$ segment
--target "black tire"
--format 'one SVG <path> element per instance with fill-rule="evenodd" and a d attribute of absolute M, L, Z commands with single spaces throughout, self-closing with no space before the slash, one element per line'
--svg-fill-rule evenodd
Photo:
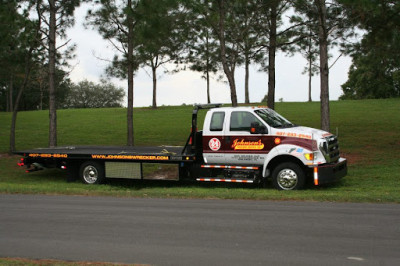
<path fill-rule="evenodd" d="M 305 184 L 305 174 L 302 168 L 298 164 L 291 162 L 286 162 L 278 165 L 275 168 L 272 173 L 272 181 L 275 188 L 279 190 L 299 190 L 304 188 Z"/>
<path fill-rule="evenodd" d="M 80 177 L 83 183 L 88 184 L 99 184 L 104 182 L 105 178 L 105 174 L 104 165 L 101 163 L 93 161 L 88 161 L 83 163 L 80 167 L 79 174 L 80 172 Z"/>

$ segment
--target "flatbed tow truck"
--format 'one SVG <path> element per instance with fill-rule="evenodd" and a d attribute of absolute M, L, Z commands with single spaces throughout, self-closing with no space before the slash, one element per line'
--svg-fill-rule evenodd
<path fill-rule="evenodd" d="M 191 132 L 184 147 L 171 146 L 145 147 L 72 146 L 68 147 L 42 148 L 14 152 L 22 156 L 18 165 L 27 167 L 27 173 L 48 168 L 60 168 L 67 171 L 69 180 L 79 176 L 85 184 L 95 184 L 104 182 L 106 178 L 117 178 L 146 179 L 147 172 L 146 167 L 155 165 L 172 166 L 175 170 L 174 176 L 176 180 L 190 180 L 208 182 L 229 182 L 265 184 L 268 179 L 272 179 L 273 186 L 280 190 L 289 190 L 302 189 L 308 180 L 313 181 L 314 185 L 319 185 L 336 181 L 343 177 L 347 174 L 347 160 L 340 157 L 337 137 L 330 133 L 315 129 L 294 125 L 274 111 L 265 107 L 223 107 L 219 104 L 210 104 L 206 105 L 195 105 L 192 114 Z M 206 115 L 202 132 L 197 130 L 197 117 L 200 109 L 209 109 Z"/>

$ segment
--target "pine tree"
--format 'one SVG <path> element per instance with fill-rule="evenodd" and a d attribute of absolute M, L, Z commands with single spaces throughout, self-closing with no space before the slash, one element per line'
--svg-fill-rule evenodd
<path fill-rule="evenodd" d="M 66 39 L 66 30 L 74 24 L 74 16 L 73 16 L 75 8 L 79 6 L 85 0 L 39 0 L 35 1 L 31 0 L 33 4 L 35 2 L 37 7 L 36 9 L 38 17 L 43 21 L 42 25 L 47 25 L 41 29 L 47 39 L 48 43 L 47 50 L 48 48 L 49 86 L 49 147 L 53 147 L 57 146 L 57 115 L 56 108 L 57 110 L 56 95 L 56 74 L 57 52 L 60 48 L 65 46 L 70 41 L 68 41 L 58 46 L 56 42 L 58 36 L 62 39 Z M 66 52 L 73 52 L 70 50 Z"/>
<path fill-rule="evenodd" d="M 127 115 L 127 146 L 134 146 L 133 106 L 134 98 L 134 73 L 138 68 L 140 63 L 137 57 L 137 36 L 136 27 L 140 20 L 140 13 L 137 12 L 138 5 L 138 1 L 132 0 L 121 1 L 109 0 L 104 0 L 99 3 L 98 9 L 94 10 L 89 10 L 87 17 L 88 22 L 87 24 L 98 30 L 104 39 L 108 40 L 113 47 L 118 51 L 119 55 L 115 55 L 111 65 L 107 70 L 107 75 L 123 78 L 127 78 L 128 82 Z"/>

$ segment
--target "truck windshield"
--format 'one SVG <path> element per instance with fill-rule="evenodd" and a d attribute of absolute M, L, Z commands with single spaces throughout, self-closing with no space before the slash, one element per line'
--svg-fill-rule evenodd
<path fill-rule="evenodd" d="M 271 126 L 275 128 L 286 128 L 293 127 L 297 126 L 295 125 L 271 109 L 258 109 L 260 110 L 255 110 L 255 113 L 261 118 L 270 126 Z"/>

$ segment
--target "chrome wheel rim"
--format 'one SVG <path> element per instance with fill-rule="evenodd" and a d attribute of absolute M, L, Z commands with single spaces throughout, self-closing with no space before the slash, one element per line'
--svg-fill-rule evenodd
<path fill-rule="evenodd" d="M 93 166 L 89 165 L 85 167 L 83 171 L 83 179 L 84 179 L 86 183 L 91 184 L 95 183 L 97 181 L 98 177 L 98 172 L 96 168 Z"/>
<path fill-rule="evenodd" d="M 292 190 L 297 185 L 298 181 L 298 177 L 296 173 L 296 172 L 291 169 L 282 169 L 278 174 L 278 176 L 277 181 L 280 188 L 284 190 Z"/>

